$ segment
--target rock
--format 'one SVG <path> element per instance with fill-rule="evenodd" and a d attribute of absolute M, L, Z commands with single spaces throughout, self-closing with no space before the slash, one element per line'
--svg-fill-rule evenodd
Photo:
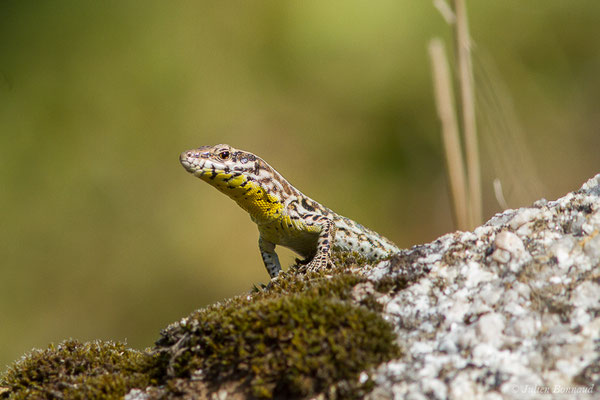
<path fill-rule="evenodd" d="M 600 247 L 600 174 L 586 183 L 580 190 L 555 201 L 537 201 L 533 207 L 505 211 L 471 233 L 458 232 L 444 236 L 434 243 L 415 247 L 404 252 L 400 257 L 411 257 L 412 253 L 419 253 L 420 267 L 431 272 L 394 296 L 380 296 L 386 318 L 394 324 L 398 341 L 407 353 L 404 357 L 382 364 L 372 376 L 377 386 L 366 398 L 490 399 L 503 398 L 541 398 L 546 395 L 569 395 L 573 398 L 599 398 L 600 382 Z M 366 274 L 375 280 L 401 273 L 388 264 L 381 264 Z M 407 328 L 403 320 L 411 315 L 411 325 Z"/>
<path fill-rule="evenodd" d="M 201 309 L 167 327 L 150 353 L 144 353 L 107 343 L 67 343 L 25 356 L 0 377 L 0 398 L 23 398 L 45 392 L 64 399 L 86 387 L 87 393 L 102 393 L 108 398 L 133 400 L 210 398 L 217 399 L 278 398 L 457 399 L 600 398 L 600 174 L 584 184 L 582 188 L 555 201 L 539 200 L 532 207 L 502 212 L 472 232 L 455 232 L 443 236 L 432 243 L 416 246 L 374 266 L 358 265 L 352 256 L 332 270 L 307 275 L 297 271 L 286 272 L 268 286 L 239 297 Z M 105 369 L 113 373 L 107 379 Z"/>

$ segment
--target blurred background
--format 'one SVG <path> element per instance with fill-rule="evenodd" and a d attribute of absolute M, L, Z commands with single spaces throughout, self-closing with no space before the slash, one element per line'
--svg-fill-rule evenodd
<path fill-rule="evenodd" d="M 450 28 L 430 1 L 394 0 L 366 4 L 360 1 L 147 2 L 123 1 L 82 2 L 60 1 L 1 1 L 0 16 L 0 369 L 28 350 L 68 338 L 125 340 L 135 349 L 153 345 L 163 327 L 199 307 L 249 291 L 253 285 L 269 281 L 257 248 L 257 229 L 246 214 L 228 198 L 185 172 L 177 160 L 181 151 L 207 144 L 226 143 L 259 154 L 302 191 L 333 209 L 380 232 L 402 247 L 427 242 L 454 230 L 438 119 L 435 111 L 427 46 L 431 37 L 444 37 L 451 53 Z M 510 207 L 525 206 L 540 197 L 554 199 L 577 187 L 600 170 L 600 72 L 600 2 L 593 0 L 493 0 L 468 3 L 476 79 L 487 91 L 480 105 L 485 219 L 501 210 L 493 196 L 491 180 L 501 176 Z M 501 165 L 526 165 L 510 174 Z M 282 262 L 289 266 L 293 255 L 283 251 Z"/>

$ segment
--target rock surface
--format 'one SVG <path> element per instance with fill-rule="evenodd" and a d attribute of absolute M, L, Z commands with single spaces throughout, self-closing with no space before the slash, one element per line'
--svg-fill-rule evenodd
<path fill-rule="evenodd" d="M 495 399 L 600 398 L 600 174 L 577 191 L 555 201 L 538 200 L 532 207 L 502 212 L 474 231 L 450 233 L 429 244 L 416 246 L 374 266 L 363 266 L 352 256 L 339 260 L 335 269 L 306 274 L 294 268 L 264 288 L 199 310 L 166 328 L 150 353 L 125 348 L 123 344 L 69 341 L 26 355 L 0 377 L 0 399 L 96 397 L 135 400 L 172 399 L 324 398 L 412 399 Z"/>
<path fill-rule="evenodd" d="M 596 175 L 579 190 L 555 201 L 538 201 L 532 207 L 504 211 L 473 232 L 457 232 L 443 236 L 434 242 L 407 250 L 401 256 L 412 260 L 411 270 L 428 270 L 428 274 L 402 291 L 379 296 L 378 300 L 384 307 L 385 318 L 394 325 L 404 357 L 379 366 L 371 376 L 377 384 L 368 399 L 406 398 L 415 399 L 455 399 L 548 398 L 553 395 L 563 398 L 600 398 L 600 175 Z M 382 262 L 366 274 L 372 282 L 408 273 L 401 269 L 394 269 L 389 262 Z"/>

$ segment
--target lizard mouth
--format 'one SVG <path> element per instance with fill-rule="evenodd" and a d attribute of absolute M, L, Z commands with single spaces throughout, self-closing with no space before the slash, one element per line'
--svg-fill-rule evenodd
<path fill-rule="evenodd" d="M 180 156 L 180 162 L 185 169 L 190 173 L 198 177 L 202 177 L 206 173 L 211 173 L 211 175 L 224 171 L 224 166 L 207 159 L 201 158 L 201 153 L 192 150 L 190 151 L 184 151 Z"/>
<path fill-rule="evenodd" d="M 188 150 L 190 151 L 185 151 L 180 154 L 180 162 L 185 169 L 190 173 L 196 175 L 201 174 L 206 171 L 210 171 L 214 166 L 206 164 L 211 164 L 207 159 L 201 158 L 201 154 L 197 151 L 193 150 Z"/>

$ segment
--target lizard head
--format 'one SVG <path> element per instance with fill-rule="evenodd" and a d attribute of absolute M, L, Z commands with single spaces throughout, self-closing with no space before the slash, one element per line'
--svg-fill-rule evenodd
<path fill-rule="evenodd" d="M 242 174 L 248 176 L 254 173 L 257 168 L 257 164 L 258 158 L 253 154 L 236 149 L 226 144 L 219 144 L 214 146 L 203 146 L 196 149 L 185 151 L 180 155 L 180 162 L 187 171 L 204 180 L 214 180 L 220 176 L 227 175 L 229 176 Z"/>
<path fill-rule="evenodd" d="M 203 146 L 196 149 L 185 151 L 180 155 L 180 162 L 188 172 L 210 184 L 236 201 L 241 207 L 247 211 L 255 218 L 259 219 L 271 217 L 278 214 L 282 207 L 273 178 L 280 177 L 265 161 L 251 153 L 236 149 L 226 144 L 219 144 L 214 146 Z"/>

